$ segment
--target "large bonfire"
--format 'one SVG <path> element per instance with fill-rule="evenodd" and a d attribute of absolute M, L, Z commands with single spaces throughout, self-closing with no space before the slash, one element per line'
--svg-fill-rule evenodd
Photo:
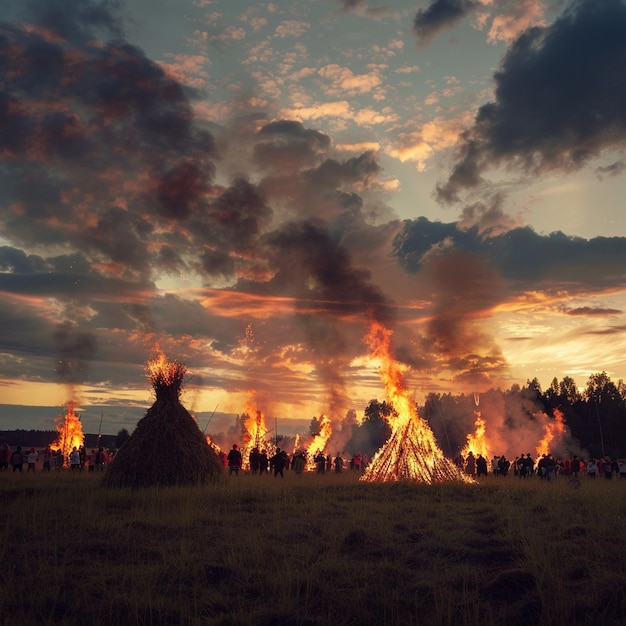
<path fill-rule="evenodd" d="M 213 449 L 208 444 L 196 422 L 180 401 L 180 395 L 187 370 L 186 366 L 175 361 L 170 361 L 160 352 L 157 358 L 148 362 L 146 368 L 148 379 L 154 388 L 156 401 L 139 422 L 134 432 L 117 453 L 110 464 L 103 479 L 106 486 L 129 486 L 134 488 L 156 486 L 191 485 L 201 483 L 216 476 L 223 470 L 223 466 Z"/>
<path fill-rule="evenodd" d="M 60 453 L 63 459 L 63 464 L 65 467 L 69 466 L 69 456 L 74 448 L 79 449 L 84 445 L 84 436 L 82 428 L 82 423 L 79 416 L 74 413 L 74 401 L 70 401 L 68 405 L 67 412 L 62 416 L 55 418 L 55 424 L 57 432 L 57 437 L 51 445 L 51 449 Z"/>
<path fill-rule="evenodd" d="M 383 482 L 408 480 L 431 484 L 452 481 L 472 482 L 438 447 L 434 435 L 428 425 L 419 417 L 415 404 L 411 401 L 399 364 L 391 357 L 390 340 L 391 332 L 378 322 L 373 322 L 367 340 L 373 352 L 373 356 L 380 361 L 380 373 L 385 385 L 387 398 L 394 408 L 396 414 L 390 418 L 391 422 L 392 432 L 388 440 L 372 459 L 361 479 L 370 482 Z"/>

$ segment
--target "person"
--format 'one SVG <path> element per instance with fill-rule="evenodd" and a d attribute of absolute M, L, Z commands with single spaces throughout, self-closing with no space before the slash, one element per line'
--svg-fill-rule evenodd
<path fill-rule="evenodd" d="M 314 458 L 314 461 L 316 465 L 317 470 L 317 474 L 324 474 L 326 466 L 326 459 L 322 452 L 318 450 L 318 452 Z"/>
<path fill-rule="evenodd" d="M 626 479 L 626 459 L 621 459 L 619 462 L 619 473 L 620 479 Z"/>
<path fill-rule="evenodd" d="M 294 455 L 292 462 L 292 466 L 295 472 L 298 476 L 302 475 L 305 467 L 306 461 L 304 454 L 305 453 L 301 451 L 297 451 Z"/>
<path fill-rule="evenodd" d="M 353 469 L 360 472 L 361 471 L 362 457 L 361 453 L 359 452 L 358 452 L 354 455 L 353 460 Z"/>
<path fill-rule="evenodd" d="M 22 446 L 17 446 L 16 450 L 12 453 L 11 458 L 12 471 L 14 472 L 19 471 L 21 474 L 24 461 L 22 451 Z"/>
<path fill-rule="evenodd" d="M 334 460 L 335 473 L 338 474 L 342 473 L 344 460 L 343 459 L 340 455 L 337 455 Z M 360 459 L 359 461 L 359 469 L 360 467 Z"/>
<path fill-rule="evenodd" d="M 46 473 L 51 471 L 51 466 L 52 452 L 50 447 L 49 445 L 44 449 L 43 456 L 43 469 Z"/>
<path fill-rule="evenodd" d="M 268 466 L 269 462 L 266 450 L 262 449 L 260 453 L 259 458 L 259 475 L 263 476 L 268 473 Z"/>
<path fill-rule="evenodd" d="M 597 465 L 594 459 L 590 459 L 587 464 L 587 476 L 590 478 L 595 478 L 596 477 Z"/>
<path fill-rule="evenodd" d="M 105 461 L 105 456 L 103 447 L 99 447 L 95 455 L 95 471 L 101 472 L 104 471 Z"/>
<path fill-rule="evenodd" d="M 5 443 L 0 446 L 0 471 L 4 471 L 8 470 L 11 453 L 10 447 Z"/>
<path fill-rule="evenodd" d="M 520 479 L 523 478 L 525 479 L 527 475 L 527 464 L 526 459 L 524 454 L 522 453 L 517 462 L 517 474 Z"/>
<path fill-rule="evenodd" d="M 80 453 L 76 447 L 73 447 L 73 449 L 69 456 L 70 466 L 73 473 L 80 471 L 81 465 Z"/>
<path fill-rule="evenodd" d="M 465 463 L 465 470 L 466 474 L 470 476 L 474 476 L 475 472 L 475 458 L 472 451 L 469 451 Z"/>
<path fill-rule="evenodd" d="M 27 473 L 33 471 L 31 472 L 35 473 L 36 465 L 39 455 L 35 448 L 31 448 L 31 449 L 27 455 L 27 461 L 28 465 L 27 469 Z"/>
<path fill-rule="evenodd" d="M 249 460 L 251 472 L 252 475 L 256 475 L 259 472 L 260 454 L 258 447 L 254 447 L 251 451 L 249 456 Z"/>
<path fill-rule="evenodd" d="M 502 455 L 499 460 L 498 463 L 498 468 L 500 477 L 501 476 L 507 476 L 511 463 L 506 459 L 505 455 Z"/>
<path fill-rule="evenodd" d="M 476 468 L 478 477 L 483 476 L 487 476 L 488 474 L 487 462 L 485 458 L 480 453 L 476 458 Z"/>
<path fill-rule="evenodd" d="M 281 476 L 281 478 L 284 478 L 284 468 L 288 461 L 287 456 L 285 452 L 279 448 L 276 448 L 276 452 L 274 456 L 270 460 L 270 465 L 274 470 L 274 477 Z"/>
<path fill-rule="evenodd" d="M 229 477 L 234 472 L 237 477 L 238 473 L 242 465 L 242 456 L 237 444 L 233 444 L 232 448 L 229 452 L 227 458 L 228 465 L 229 471 Z"/>

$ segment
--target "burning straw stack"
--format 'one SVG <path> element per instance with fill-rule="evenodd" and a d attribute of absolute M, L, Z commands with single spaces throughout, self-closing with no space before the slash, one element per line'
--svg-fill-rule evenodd
<path fill-rule="evenodd" d="M 157 486 L 194 485 L 218 476 L 223 470 L 223 465 L 204 437 L 193 418 L 180 401 L 180 395 L 187 367 L 179 363 L 171 362 L 163 355 L 147 364 L 148 378 L 155 390 L 156 401 L 139 422 L 134 432 L 117 453 L 107 469 L 103 480 L 105 485 L 111 487 L 122 487 L 127 486 L 135 488 Z"/>
<path fill-rule="evenodd" d="M 361 480 L 370 482 L 409 481 L 423 482 L 429 484 L 453 481 L 472 482 L 438 447 L 432 431 L 418 416 L 411 413 L 398 417 L 388 440 L 376 454 L 367 468 Z"/>

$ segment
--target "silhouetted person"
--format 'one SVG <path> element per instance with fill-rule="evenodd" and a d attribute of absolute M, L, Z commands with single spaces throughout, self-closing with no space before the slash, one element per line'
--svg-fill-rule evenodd
<path fill-rule="evenodd" d="M 241 468 L 242 464 L 242 457 L 241 453 L 238 448 L 237 444 L 233 444 L 232 448 L 229 452 L 227 458 L 228 465 L 229 471 L 229 477 L 234 472 L 237 477 L 238 473 Z"/>
<path fill-rule="evenodd" d="M 16 450 L 12 453 L 11 458 L 12 471 L 14 472 L 19 471 L 21 474 L 24 460 L 22 452 L 22 446 L 17 446 Z"/>
<path fill-rule="evenodd" d="M 277 448 L 274 456 L 270 460 L 270 464 L 274 470 L 274 477 L 280 476 L 284 478 L 284 469 L 288 461 L 286 453 L 279 448 Z"/>

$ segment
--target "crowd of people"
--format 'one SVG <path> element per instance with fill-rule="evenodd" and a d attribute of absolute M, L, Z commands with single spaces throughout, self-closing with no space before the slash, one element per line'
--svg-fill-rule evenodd
<path fill-rule="evenodd" d="M 48 445 L 41 451 L 33 447 L 26 449 L 18 445 L 14 450 L 7 444 L 0 444 L 0 471 L 11 471 L 15 473 L 34 473 L 38 470 L 46 472 L 59 471 L 69 468 L 72 472 L 93 471 L 103 471 L 114 455 L 111 451 L 100 447 L 87 452 L 83 446 L 74 447 L 66 456 L 60 449 L 55 449 Z"/>
<path fill-rule="evenodd" d="M 553 480 L 560 476 L 576 478 L 584 474 L 590 478 L 603 477 L 607 479 L 617 478 L 626 479 L 626 459 L 611 459 L 607 457 L 583 459 L 575 455 L 564 458 L 558 458 L 551 454 L 542 454 L 535 460 L 531 453 L 523 453 L 517 456 L 512 460 L 507 459 L 505 455 L 495 456 L 489 461 L 480 454 L 475 456 L 471 450 L 464 458 L 461 454 L 455 458 L 455 463 L 468 475 L 478 478 L 490 474 L 504 477 L 510 474 L 523 479 L 535 476 L 548 481 Z"/>
<path fill-rule="evenodd" d="M 273 473 L 274 477 L 284 477 L 284 472 L 292 470 L 298 476 L 308 469 L 312 469 L 318 474 L 334 473 L 339 474 L 347 468 L 362 472 L 368 460 L 367 455 L 362 455 L 359 451 L 347 461 L 339 454 L 334 457 L 319 450 L 312 456 L 312 467 L 309 462 L 309 456 L 305 450 L 297 450 L 291 455 L 277 446 L 273 455 L 269 455 L 266 449 L 256 446 L 249 452 L 247 467 L 251 474 L 260 476 Z M 233 443 L 231 450 L 226 454 L 222 452 L 220 456 L 225 466 L 228 470 L 228 474 L 237 476 L 244 467 L 244 459 L 238 445 Z"/>

